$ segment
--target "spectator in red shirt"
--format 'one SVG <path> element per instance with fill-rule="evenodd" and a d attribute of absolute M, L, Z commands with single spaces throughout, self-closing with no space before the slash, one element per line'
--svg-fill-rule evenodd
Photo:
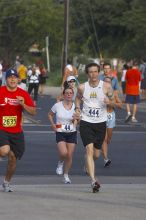
<path fill-rule="evenodd" d="M 16 70 L 12 69 L 8 69 L 6 72 L 6 86 L 4 86 L 0 87 L 0 158 L 7 156 L 8 158 L 8 162 L 6 174 L 2 185 L 4 191 L 7 192 L 11 192 L 13 191 L 10 186 L 10 181 L 15 171 L 16 167 L 16 163 L 17 159 L 21 159 L 25 149 L 25 145 L 24 136 L 22 128 L 22 113 L 24 110 L 32 115 L 36 114 L 36 109 L 34 105 L 33 101 L 27 92 L 17 86 L 18 84 L 18 74 Z"/>
<path fill-rule="evenodd" d="M 139 87 L 141 79 L 141 74 L 139 70 L 138 69 L 138 63 L 135 62 L 132 67 L 132 68 L 127 71 L 126 74 L 125 78 L 126 82 L 126 101 L 125 99 L 126 105 L 127 115 L 125 121 L 126 122 L 128 122 L 130 120 L 133 122 L 137 122 L 136 116 L 137 110 L 137 105 L 140 101 L 140 89 Z M 130 104 L 132 107 L 132 109 L 130 109 Z"/>

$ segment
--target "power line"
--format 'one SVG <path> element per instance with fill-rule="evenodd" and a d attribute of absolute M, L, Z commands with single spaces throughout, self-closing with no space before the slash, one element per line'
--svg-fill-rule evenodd
<path fill-rule="evenodd" d="M 98 36 L 97 31 L 95 25 L 93 14 L 93 12 L 91 10 L 91 6 L 89 3 L 89 10 L 92 23 L 93 28 L 94 30 L 96 42 L 98 48 L 99 54 L 100 59 L 103 59 L 100 48 Z"/>

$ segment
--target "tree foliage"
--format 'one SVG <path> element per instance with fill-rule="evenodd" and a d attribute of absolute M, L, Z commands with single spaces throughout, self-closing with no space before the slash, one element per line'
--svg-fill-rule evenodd
<path fill-rule="evenodd" d="M 63 33 L 63 19 L 64 21 L 63 14 L 64 14 L 63 10 L 63 6 L 57 4 L 51 0 L 18 0 L 0 0 L 0 8 L 2 13 L 0 15 L 0 50 L 1 54 L 9 59 L 11 59 L 14 54 L 19 53 L 23 54 L 28 52 L 29 47 L 34 43 L 39 43 L 41 50 L 45 45 L 45 37 L 49 35 L 50 41 L 50 50 L 53 54 L 60 53 L 62 49 Z"/>
<path fill-rule="evenodd" d="M 146 46 L 146 24 L 145 20 L 146 10 L 146 2 L 143 0 L 85 0 L 71 0 L 71 28 L 70 29 L 71 33 L 70 38 L 71 46 L 73 46 L 69 49 L 75 53 L 79 52 L 84 54 L 85 53 L 89 54 L 92 56 L 100 56 L 100 54 L 104 57 L 122 57 L 126 59 L 139 58 L 145 56 Z"/>
<path fill-rule="evenodd" d="M 146 24 L 145 20 L 146 14 L 146 0 L 70 0 L 69 19 L 70 20 L 69 27 L 69 55 L 73 56 L 81 54 L 85 54 L 86 56 L 97 57 L 121 57 L 125 59 L 129 59 L 146 57 Z M 0 17 L 0 58 L 6 57 L 10 61 L 18 53 L 24 54 L 28 52 L 29 47 L 34 43 L 39 43 L 40 47 L 41 48 L 45 47 L 45 37 L 49 34 L 50 44 L 50 49 L 51 57 L 61 57 L 63 43 L 64 29 L 64 0 L 0 0 L 0 8 L 1 12 Z"/>

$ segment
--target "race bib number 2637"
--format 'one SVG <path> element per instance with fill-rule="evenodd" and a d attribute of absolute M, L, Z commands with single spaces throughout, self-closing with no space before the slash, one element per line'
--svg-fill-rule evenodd
<path fill-rule="evenodd" d="M 3 116 L 3 126 L 6 127 L 15 127 L 17 123 L 17 116 Z"/>

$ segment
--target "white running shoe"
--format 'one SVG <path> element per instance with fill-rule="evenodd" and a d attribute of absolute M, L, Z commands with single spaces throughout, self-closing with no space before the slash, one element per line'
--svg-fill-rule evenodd
<path fill-rule="evenodd" d="M 63 173 L 63 166 L 64 162 L 60 162 L 59 160 L 56 170 L 56 174 L 58 175 L 62 175 Z"/>
<path fill-rule="evenodd" d="M 9 182 L 5 182 L 5 180 L 2 184 L 3 190 L 5 192 L 13 192 L 12 188 L 10 187 L 10 183 Z"/>
<path fill-rule="evenodd" d="M 65 184 L 71 184 L 71 180 L 70 179 L 68 176 L 68 174 L 65 174 L 64 176 L 64 180 L 63 180 Z"/>
<path fill-rule="evenodd" d="M 132 117 L 131 122 L 135 123 L 139 122 L 138 121 L 136 118 Z"/>

